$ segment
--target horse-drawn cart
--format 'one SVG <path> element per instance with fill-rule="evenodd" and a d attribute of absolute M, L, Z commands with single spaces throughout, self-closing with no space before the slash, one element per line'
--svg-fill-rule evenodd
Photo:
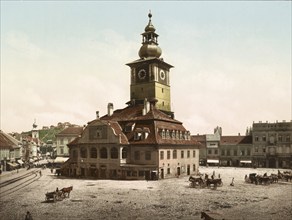
<path fill-rule="evenodd" d="M 221 178 L 214 178 L 214 175 L 212 178 L 208 178 L 208 176 L 209 175 L 205 174 L 205 178 L 203 180 L 202 176 L 194 177 L 190 176 L 189 178 L 190 184 L 188 185 L 192 188 L 206 188 L 204 187 L 213 188 L 215 189 L 219 186 L 223 186 L 223 182 L 222 182 Z"/>
<path fill-rule="evenodd" d="M 46 201 L 54 201 L 54 202 L 63 200 L 65 198 L 65 194 L 61 191 L 54 191 L 52 192 L 48 192 L 45 194 L 46 198 L 45 197 Z"/>
<path fill-rule="evenodd" d="M 190 184 L 188 185 L 192 188 L 202 188 L 206 186 L 206 184 L 204 180 L 203 180 L 201 176 L 197 177 L 194 177 L 190 176 L 189 178 Z"/>

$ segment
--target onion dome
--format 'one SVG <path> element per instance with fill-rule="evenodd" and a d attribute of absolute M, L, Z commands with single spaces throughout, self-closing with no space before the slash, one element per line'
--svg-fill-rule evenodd
<path fill-rule="evenodd" d="M 156 30 L 151 21 L 152 13 L 151 15 L 151 11 L 148 15 L 149 19 L 148 25 L 145 27 L 145 31 L 142 35 L 142 45 L 139 51 L 139 54 L 140 58 L 144 58 L 153 57 L 159 58 L 161 56 L 162 52 L 161 48 L 158 46 L 158 42 L 157 39 L 159 35 L 155 33 L 155 29 Z"/>

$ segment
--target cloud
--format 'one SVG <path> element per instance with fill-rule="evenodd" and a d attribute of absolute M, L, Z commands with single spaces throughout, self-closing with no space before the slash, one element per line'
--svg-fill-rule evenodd
<path fill-rule="evenodd" d="M 10 47 L 13 52 L 26 59 L 36 60 L 37 59 L 43 54 L 43 51 L 34 43 L 32 41 L 27 35 L 21 32 L 10 32 L 4 36 L 4 43 L 5 43 Z"/>

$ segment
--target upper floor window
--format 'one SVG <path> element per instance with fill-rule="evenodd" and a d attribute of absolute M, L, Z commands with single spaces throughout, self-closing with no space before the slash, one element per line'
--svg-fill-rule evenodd
<path fill-rule="evenodd" d="M 290 142 L 290 135 L 287 135 L 286 138 L 286 142 Z"/>
<path fill-rule="evenodd" d="M 228 148 L 227 152 L 227 156 L 230 156 L 230 150 Z"/>
<path fill-rule="evenodd" d="M 135 160 L 140 160 L 140 151 L 136 151 L 135 150 L 134 155 Z"/>
<path fill-rule="evenodd" d="M 163 160 L 164 158 L 164 151 L 160 151 L 160 159 Z"/>
<path fill-rule="evenodd" d="M 145 160 L 151 160 L 151 151 L 146 151 L 145 154 Z"/>
<path fill-rule="evenodd" d="M 218 150 L 216 148 L 214 154 L 218 155 L 216 154 L 218 154 Z"/>
<path fill-rule="evenodd" d="M 170 159 L 171 155 L 171 153 L 169 149 L 167 152 L 167 159 Z"/>
<path fill-rule="evenodd" d="M 233 155 L 236 156 L 237 156 L 237 150 L 235 148 L 233 151 Z"/>
<path fill-rule="evenodd" d="M 264 146 L 263 151 L 264 154 L 266 152 L 266 148 Z"/>
<path fill-rule="evenodd" d="M 259 141 L 259 137 L 257 136 L 255 136 L 255 141 Z"/>
<path fill-rule="evenodd" d="M 127 149 L 125 146 L 122 150 L 122 159 L 126 159 L 127 157 Z"/>
<path fill-rule="evenodd" d="M 173 159 L 177 159 L 177 150 L 173 150 Z"/>
<path fill-rule="evenodd" d="M 111 158 L 113 159 L 117 159 L 118 157 L 118 149 L 116 147 L 112 147 L 111 150 Z"/>
<path fill-rule="evenodd" d="M 107 159 L 108 155 L 107 154 L 107 149 L 104 147 L 100 149 L 100 158 L 105 159 Z"/>
<path fill-rule="evenodd" d="M 97 158 L 97 151 L 96 147 L 92 147 L 90 150 L 90 157 L 93 158 Z"/>
<path fill-rule="evenodd" d="M 184 152 L 185 151 L 181 150 L 181 158 L 184 158 Z"/>
<path fill-rule="evenodd" d="M 255 152 L 258 152 L 258 147 L 255 147 Z"/>
<path fill-rule="evenodd" d="M 212 150 L 210 149 L 208 149 L 208 154 L 212 154 Z"/>
<path fill-rule="evenodd" d="M 282 141 L 282 136 L 280 136 L 282 135 L 278 136 L 278 141 Z"/>
<path fill-rule="evenodd" d="M 262 139 L 264 141 L 266 141 L 266 136 L 263 136 Z"/>
<path fill-rule="evenodd" d="M 251 152 L 248 148 L 247 152 L 247 156 L 250 156 L 251 154 Z"/>
<path fill-rule="evenodd" d="M 64 143 L 64 142 L 63 138 L 60 138 L 60 145 L 63 145 Z"/>
<path fill-rule="evenodd" d="M 73 154 L 73 158 L 75 158 L 75 160 L 78 156 L 78 155 L 76 150 L 73 150 L 72 153 Z"/>
<path fill-rule="evenodd" d="M 221 155 L 225 155 L 225 150 L 221 150 Z"/>
<path fill-rule="evenodd" d="M 188 149 L 187 154 L 187 158 L 190 158 L 190 151 Z"/>
<path fill-rule="evenodd" d="M 196 156 L 196 152 L 197 151 L 193 150 L 193 158 L 197 157 Z"/>
<path fill-rule="evenodd" d="M 87 158 L 87 149 L 84 147 L 82 147 L 80 151 L 81 157 L 82 158 Z"/>

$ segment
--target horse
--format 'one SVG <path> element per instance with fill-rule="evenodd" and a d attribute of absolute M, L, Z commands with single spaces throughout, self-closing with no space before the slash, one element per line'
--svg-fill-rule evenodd
<path fill-rule="evenodd" d="M 220 214 L 219 215 L 215 213 L 211 213 L 212 216 L 216 216 L 216 219 L 215 217 L 211 217 L 210 215 L 205 212 L 201 212 L 201 219 L 208 220 L 219 220 L 220 219 L 224 220 Z"/>
<path fill-rule="evenodd" d="M 64 193 L 65 197 L 67 193 L 67 197 L 70 197 L 70 193 L 73 189 L 73 186 L 69 186 L 71 187 L 66 187 L 61 189 L 60 191 L 63 193 Z"/>
<path fill-rule="evenodd" d="M 207 179 L 206 182 L 207 187 L 210 187 L 212 184 L 214 187 L 214 189 L 216 189 L 218 184 L 218 186 L 220 186 L 224 185 L 223 184 L 222 180 L 220 179 Z"/>
<path fill-rule="evenodd" d="M 206 213 L 205 212 L 201 212 L 201 219 L 208 220 L 216 220 L 210 216 Z"/>

